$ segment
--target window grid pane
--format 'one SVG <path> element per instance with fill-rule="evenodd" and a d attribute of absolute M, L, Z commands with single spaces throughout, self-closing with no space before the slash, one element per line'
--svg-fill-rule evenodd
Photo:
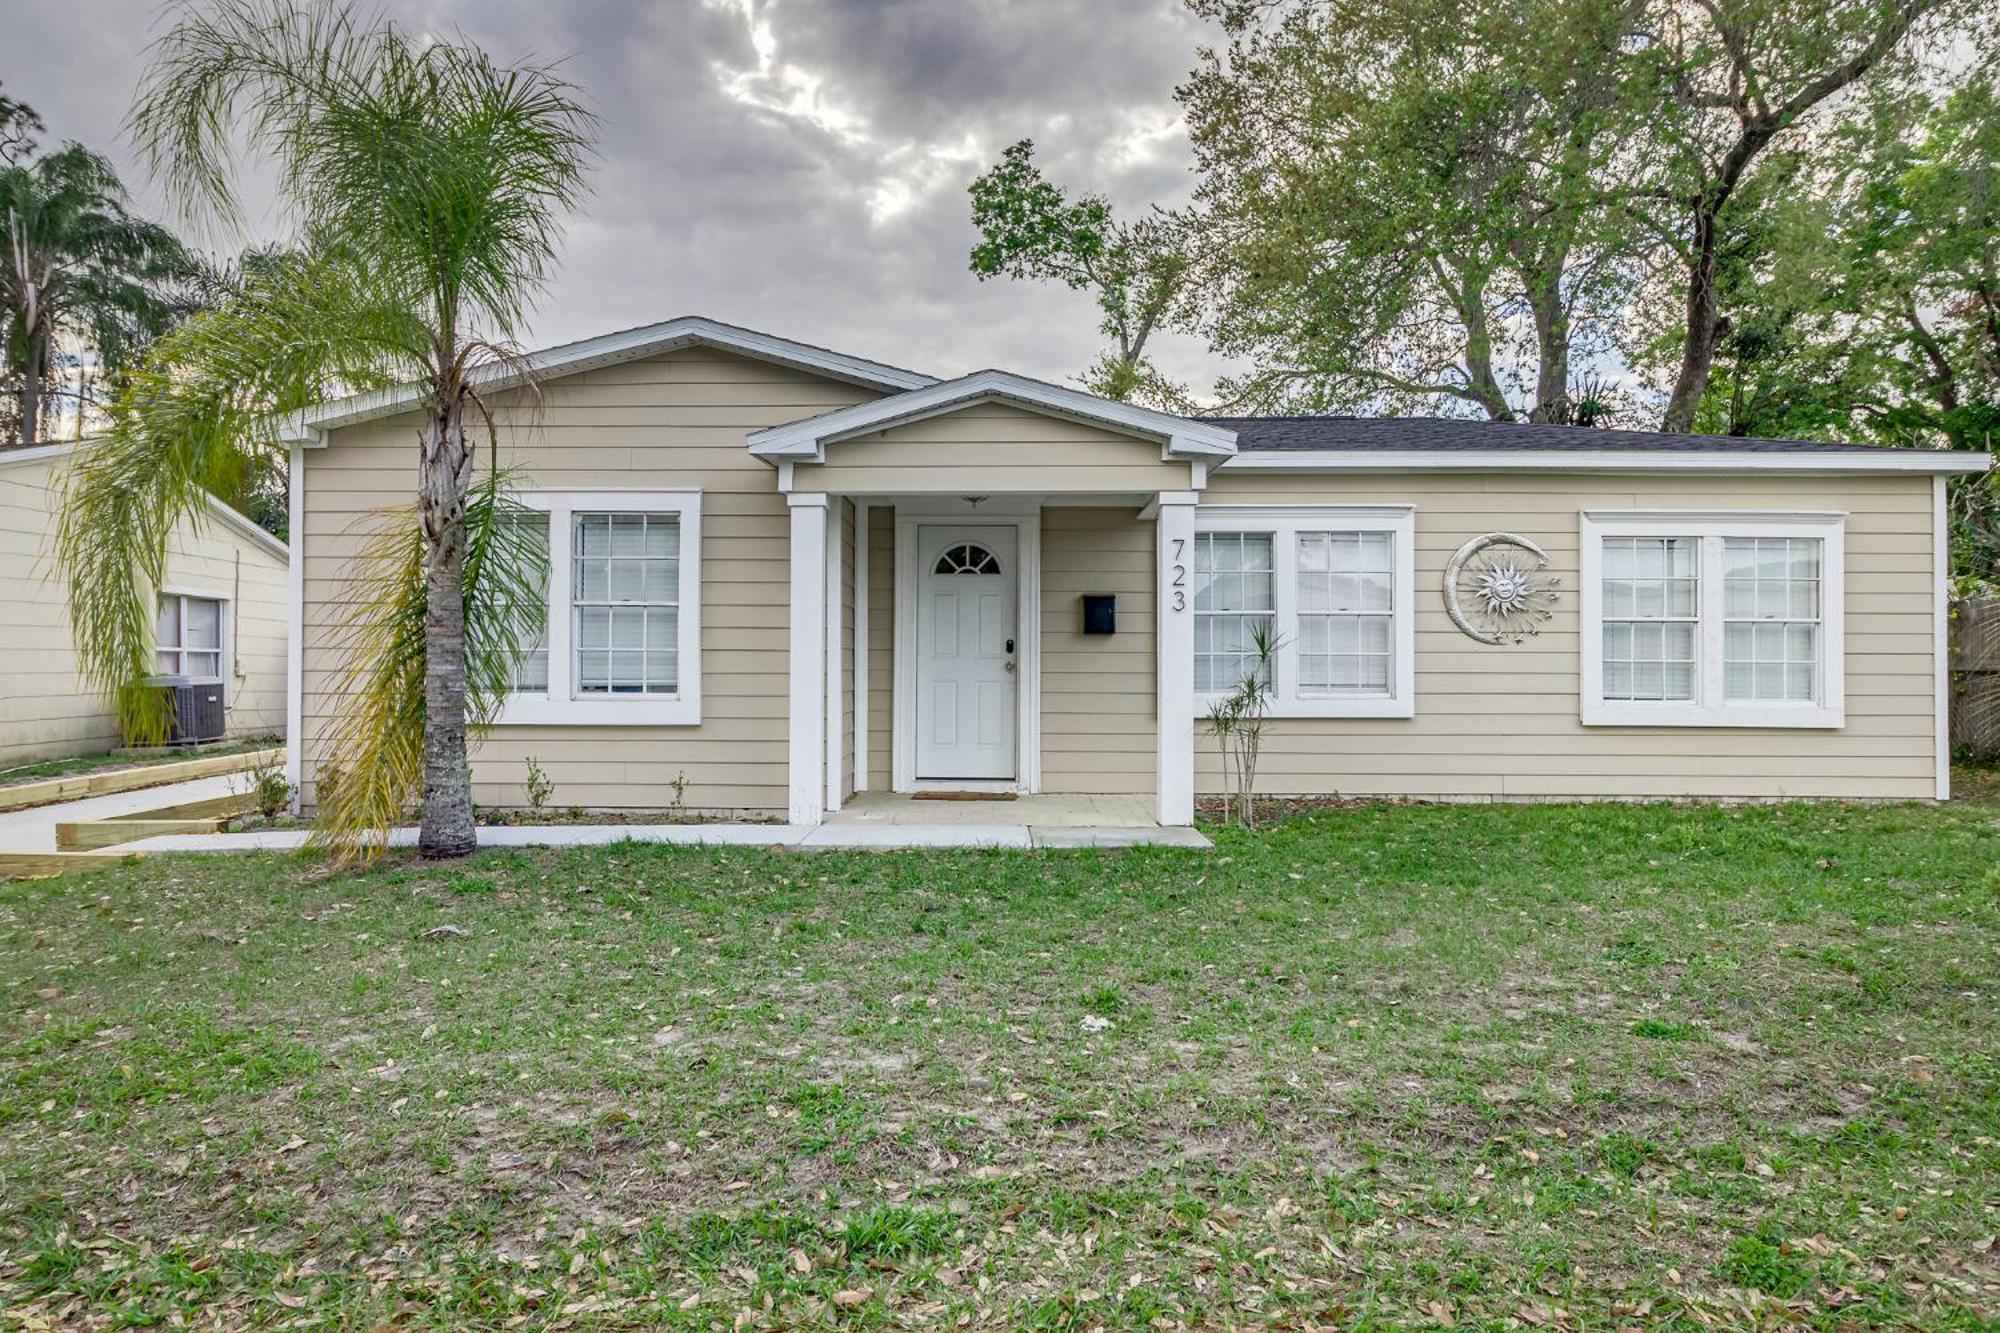
<path fill-rule="evenodd" d="M 1699 539 L 1691 537 L 1605 537 L 1602 544 L 1602 696 L 1609 701 L 1688 702 L 1695 700 L 1698 675 Z"/>
<path fill-rule="evenodd" d="M 1759 537 L 1724 540 L 1724 699 L 1730 702 L 1814 702 L 1818 699 L 1821 605 L 1821 542 L 1819 538 Z"/>
<path fill-rule="evenodd" d="M 1195 579 L 1194 611 L 1195 689 L 1198 694 L 1223 694 L 1234 690 L 1248 678 L 1257 664 L 1253 637 L 1260 628 L 1267 634 L 1274 634 L 1275 600 L 1274 544 L 1271 533 L 1216 533 L 1196 533 L 1194 557 Z"/>
<path fill-rule="evenodd" d="M 1386 532 L 1303 532 L 1298 534 L 1298 687 L 1301 695 L 1391 695 L 1394 586 L 1393 535 Z"/>
<path fill-rule="evenodd" d="M 157 601 L 155 670 L 164 675 L 183 675 L 193 678 L 221 679 L 222 601 L 179 594 L 162 594 Z"/>
<path fill-rule="evenodd" d="M 548 641 L 546 611 L 549 589 L 545 583 L 543 590 L 544 618 L 541 628 L 525 641 L 522 653 L 515 663 L 509 681 L 509 692 L 519 694 L 546 694 L 549 686 Z M 521 543 L 539 556 L 545 570 L 549 564 L 550 541 L 549 536 L 550 519 L 548 514 L 540 512 L 511 513 L 505 521 L 518 529 Z"/>
<path fill-rule="evenodd" d="M 673 694 L 679 691 L 678 657 L 680 528 L 678 515 L 614 513 L 574 515 L 572 594 L 576 693 L 581 694 Z"/>

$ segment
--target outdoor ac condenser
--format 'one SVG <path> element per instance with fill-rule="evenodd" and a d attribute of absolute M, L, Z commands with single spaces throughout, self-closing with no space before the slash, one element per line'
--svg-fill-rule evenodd
<path fill-rule="evenodd" d="M 223 739 L 226 728 L 224 684 L 218 681 L 198 682 L 179 675 L 157 678 L 156 684 L 170 696 L 172 720 L 168 738 L 170 744 L 183 744 Z"/>

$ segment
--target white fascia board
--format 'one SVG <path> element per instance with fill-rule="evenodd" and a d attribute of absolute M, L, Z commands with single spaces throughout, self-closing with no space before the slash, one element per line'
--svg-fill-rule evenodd
<path fill-rule="evenodd" d="M 696 316 L 690 316 L 529 353 L 510 364 L 490 363 L 472 371 L 473 383 L 488 389 L 519 383 L 528 377 L 552 378 L 652 356 L 690 345 L 707 345 L 867 387 L 897 392 L 935 383 L 934 377 Z M 325 404 L 286 416 L 275 423 L 279 441 L 321 447 L 327 431 L 408 410 L 422 401 L 422 389 L 414 384 L 404 384 Z"/>
<path fill-rule="evenodd" d="M 1932 474 L 1981 473 L 1993 466 L 1989 453 L 1885 448 L 1845 452 L 1785 452 L 1725 449 L 1677 452 L 1608 450 L 1360 450 L 1352 451 L 1239 453 L 1217 465 L 1229 470 L 1300 474 L 1323 472 L 1484 471 L 1756 472 L 1765 471 L 1816 473 L 1901 472 Z"/>
<path fill-rule="evenodd" d="M 211 512 L 238 535 L 257 544 L 282 563 L 289 563 L 289 546 L 245 515 L 217 497 L 210 495 L 207 499 Z"/>
<path fill-rule="evenodd" d="M 77 448 L 77 442 L 69 441 L 23 448 L 0 448 L 0 468 L 63 457 Z"/>
<path fill-rule="evenodd" d="M 993 400 L 1160 442 L 1163 458 L 1227 458 L 1235 455 L 1235 432 L 1208 424 L 996 370 L 983 370 L 952 380 L 932 383 L 903 393 L 751 433 L 748 444 L 753 455 L 774 463 L 785 461 L 823 462 L 825 445 L 847 438 L 892 428 Z"/>

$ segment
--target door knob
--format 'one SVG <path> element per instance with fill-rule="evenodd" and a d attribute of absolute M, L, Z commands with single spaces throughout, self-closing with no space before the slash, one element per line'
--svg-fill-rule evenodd
<path fill-rule="evenodd" d="M 1004 665 L 1005 672 L 1014 673 L 1016 669 L 1015 661 L 1009 659 Z"/>

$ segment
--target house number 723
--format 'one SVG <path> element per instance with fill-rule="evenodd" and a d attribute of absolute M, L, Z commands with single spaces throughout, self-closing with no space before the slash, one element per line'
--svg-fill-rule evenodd
<path fill-rule="evenodd" d="M 1170 581 L 1171 609 L 1176 612 L 1185 611 L 1187 606 L 1186 593 L 1187 572 L 1186 565 L 1182 563 L 1187 543 L 1184 538 L 1172 538 L 1172 559 Z"/>

